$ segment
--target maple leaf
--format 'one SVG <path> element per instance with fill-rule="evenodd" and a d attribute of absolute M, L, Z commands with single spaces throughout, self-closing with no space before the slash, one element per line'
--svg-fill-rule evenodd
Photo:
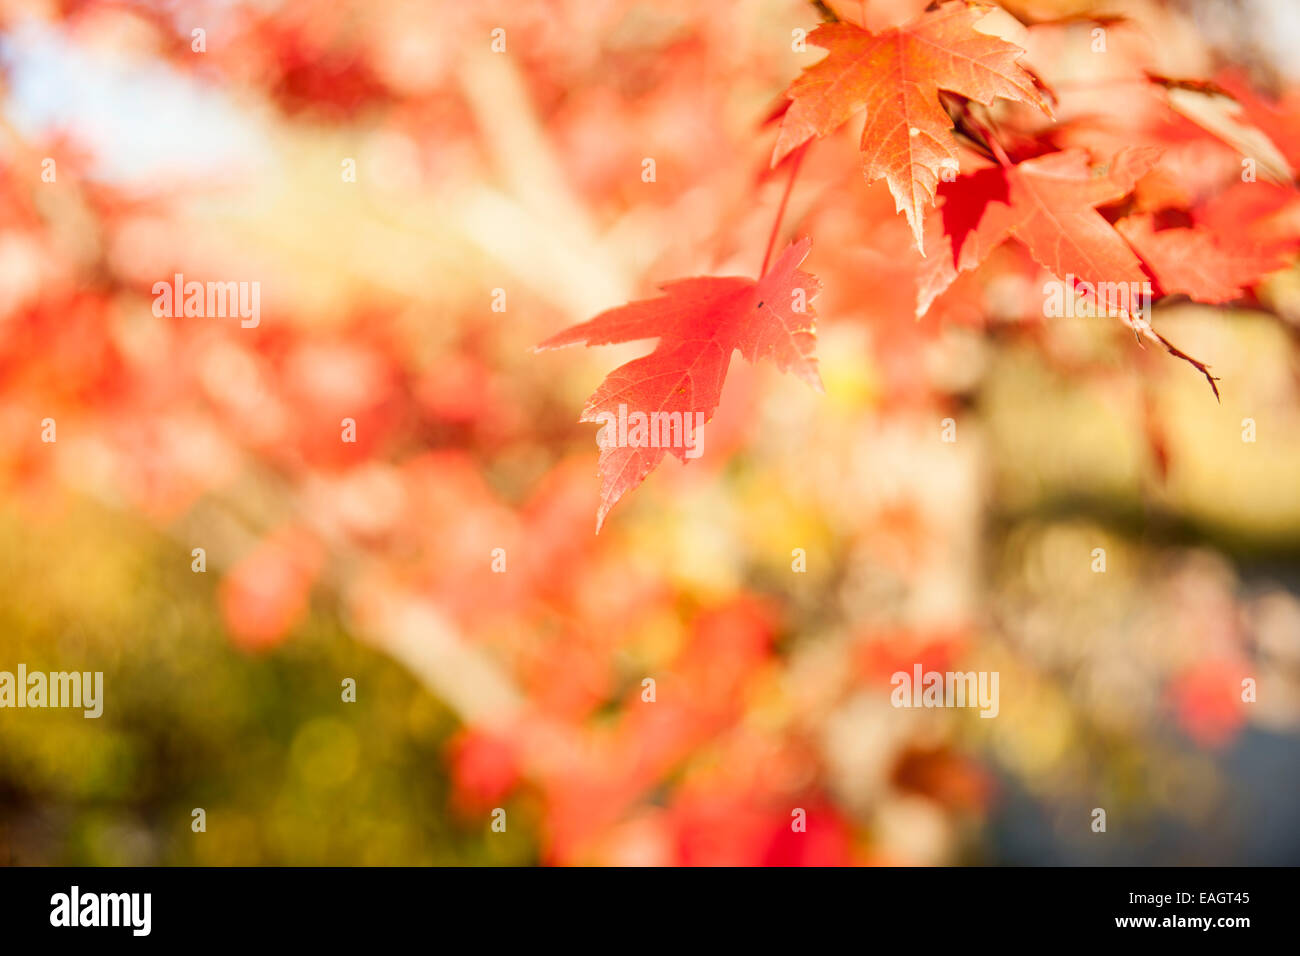
<path fill-rule="evenodd" d="M 1024 50 L 995 36 L 975 31 L 974 26 L 992 8 L 951 4 L 928 11 L 907 24 L 874 34 L 846 22 L 824 23 L 808 34 L 808 41 L 829 51 L 829 55 L 806 70 L 792 82 L 786 94 L 792 102 L 784 114 L 772 160 L 773 166 L 810 138 L 827 136 L 861 109 L 868 113 L 860 144 L 867 181 L 886 179 L 899 211 L 904 212 L 923 254 L 923 207 L 933 202 L 943 170 L 958 170 L 958 156 L 952 121 L 939 100 L 940 89 L 990 105 L 996 97 L 1031 103 L 1052 115 L 1031 74 L 1016 62 Z"/>
<path fill-rule="evenodd" d="M 1132 309 L 1134 301 L 1141 302 L 1150 277 L 1122 235 L 1095 208 L 1122 199 L 1154 165 L 1161 151 L 1150 146 L 1122 149 L 1108 166 L 1090 166 L 1086 151 L 1074 149 L 1051 153 L 1013 165 L 988 167 L 940 187 L 941 211 L 927 226 L 939 246 L 938 254 L 925 259 L 917 278 L 917 317 L 923 316 L 935 298 L 953 283 L 959 272 L 977 268 L 1000 243 L 1013 236 L 1023 242 L 1036 262 L 1057 277 L 1073 281 L 1075 291 L 1083 291 L 1098 310 L 1121 319 L 1138 334 L 1160 344 L 1167 352 L 1194 365 L 1206 378 L 1218 398 L 1216 380 L 1205 364 L 1183 352 L 1149 326 L 1150 317 Z"/>
<path fill-rule="evenodd" d="M 930 230 L 938 253 L 927 258 L 918 277 L 917 317 L 924 316 L 933 300 L 953 283 L 959 272 L 977 268 L 1000 243 L 1013 236 L 1023 242 L 1037 262 L 1058 277 L 1073 276 L 1081 282 L 1108 290 L 1097 305 L 1107 311 L 1124 307 L 1112 286 L 1147 281 L 1140 260 L 1096 207 L 1121 199 L 1154 163 L 1159 151 L 1148 147 L 1123 150 L 1108 167 L 1091 167 L 1085 151 L 1074 149 L 1053 153 L 1006 167 L 997 166 L 981 169 L 940 187 L 941 208 Z"/>
<path fill-rule="evenodd" d="M 1281 250 L 1293 250 L 1300 246 L 1300 193 L 1292 188 L 1264 182 L 1244 182 L 1239 182 L 1211 196 L 1191 211 L 1194 226 L 1206 228 L 1219 235 L 1234 237 L 1234 241 L 1252 242 Z"/>
<path fill-rule="evenodd" d="M 1300 166 L 1300 91 L 1293 88 L 1281 90 L 1277 99 L 1262 95 L 1254 88 L 1245 74 L 1239 69 L 1228 69 L 1219 73 L 1216 85 L 1240 104 L 1245 119 L 1266 134 L 1292 166 Z"/>
<path fill-rule="evenodd" d="M 669 452 L 685 462 L 691 455 L 692 423 L 709 421 L 718 405 L 732 354 L 736 349 L 751 362 L 767 356 L 784 372 L 790 371 L 820 392 L 822 387 L 813 351 L 815 343 L 813 299 L 820 290 L 820 280 L 798 269 L 810 250 L 810 238 L 791 243 L 766 274 L 757 280 L 741 277 L 698 277 L 674 281 L 661 286 L 664 295 L 614 308 L 543 341 L 538 350 L 581 344 L 591 346 L 659 338 L 653 352 L 613 370 L 588 401 L 580 421 L 603 422 L 599 471 L 602 479 L 597 532 L 614 503 L 639 484 Z M 640 440 L 620 440 L 618 421 L 631 419 L 635 412 L 649 417 L 658 414 Z M 654 424 L 672 422 L 681 429 Z"/>
<path fill-rule="evenodd" d="M 1286 118 L 1254 96 L 1247 86 L 1230 91 L 1215 81 L 1170 78 L 1147 70 L 1144 75 L 1152 88 L 1161 90 L 1168 107 L 1174 112 L 1258 165 L 1261 173 L 1279 183 L 1289 183 L 1295 176 L 1285 151 L 1289 145 L 1294 145 L 1295 139 L 1279 138 L 1279 130 L 1286 137 Z M 1224 78 L 1232 83 L 1232 73 L 1224 73 Z"/>
<path fill-rule="evenodd" d="M 1163 295 L 1183 293 L 1195 301 L 1213 304 L 1231 301 L 1238 298 L 1265 275 L 1282 267 L 1287 262 L 1283 247 L 1222 238 L 1203 226 L 1179 227 L 1156 230 L 1154 215 L 1147 214 L 1125 218 L 1116 223 L 1116 228 L 1140 256 L 1155 278 Z"/>

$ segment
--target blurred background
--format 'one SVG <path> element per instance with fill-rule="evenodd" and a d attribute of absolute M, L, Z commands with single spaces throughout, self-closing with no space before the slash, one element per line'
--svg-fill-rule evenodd
<path fill-rule="evenodd" d="M 914 248 L 885 188 L 861 180 L 853 124 L 807 153 L 780 235 L 812 235 L 824 396 L 768 367 L 735 362 L 701 458 L 684 467 L 670 458 L 595 531 L 597 448 L 579 410 L 604 375 L 646 346 L 532 353 L 542 338 L 683 275 L 755 275 L 786 181 L 767 172 L 775 130 L 762 124 L 791 78 L 820 54 L 792 50 L 792 30 L 815 25 L 820 11 L 796 0 L 36 2 L 0 2 L 0 669 L 104 671 L 104 717 L 65 710 L 0 710 L 0 864 L 1300 864 L 1300 274 L 1284 269 L 1234 308 L 1172 302 L 1156 310 L 1156 326 L 1220 375 L 1221 403 L 1194 370 L 1100 318 L 1041 320 L 1041 273 L 1014 245 L 913 319 Z M 1062 124 L 1129 145 L 1157 139 L 1208 177 L 1237 175 L 1239 151 L 1123 89 L 1145 71 L 1204 78 L 1235 66 L 1278 121 L 1270 134 L 1283 168 L 1296 157 L 1298 9 L 1291 4 L 1043 2 L 1007 3 L 1006 28 L 1059 94 Z M 889 675 L 923 667 L 1000 672 L 1000 714 L 891 708 Z M 151 287 L 179 272 L 194 280 L 260 282 L 261 320 L 155 316 Z M 908 20 L 924 2 L 829 3 L 842 16 L 875 29 Z M 1105 12 L 1108 47 L 1097 55 L 1089 16 Z"/>

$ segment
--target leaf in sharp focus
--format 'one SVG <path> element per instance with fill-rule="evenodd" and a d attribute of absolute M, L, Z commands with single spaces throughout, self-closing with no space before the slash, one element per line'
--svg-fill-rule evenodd
<path fill-rule="evenodd" d="M 830 52 L 827 57 L 807 69 L 793 81 L 787 93 L 792 102 L 783 118 L 772 165 L 809 139 L 828 135 L 862 109 L 868 114 L 861 141 L 865 177 L 869 181 L 886 178 L 898 211 L 905 212 L 919 248 L 924 252 L 922 208 L 932 202 L 943 170 L 959 168 L 952 120 L 939 102 L 940 89 L 990 105 L 996 97 L 1032 103 L 1051 115 L 1032 75 L 1016 63 L 1023 49 L 973 28 L 991 8 L 953 3 L 928 11 L 906 25 L 873 34 L 846 22 L 822 24 L 807 39 Z"/>
<path fill-rule="evenodd" d="M 924 315 L 935 298 L 950 285 L 959 272 L 976 268 L 998 244 L 1013 236 L 1024 243 L 1037 263 L 1059 278 L 1071 276 L 1096 288 L 1111 289 L 1106 301 L 1096 304 L 1107 312 L 1125 307 L 1115 286 L 1147 281 L 1139 260 L 1119 233 L 1095 208 L 1121 199 L 1154 164 L 1159 152 L 1149 147 L 1122 150 L 1107 167 L 1091 167 L 1083 150 L 1068 150 L 1037 157 L 1009 167 L 989 167 L 940 186 L 939 196 L 943 203 L 936 218 L 941 229 L 930 226 L 938 248 L 924 263 L 918 279 L 917 316 Z"/>
<path fill-rule="evenodd" d="M 765 275 L 757 281 L 740 277 L 699 277 L 664 284 L 663 295 L 610 310 L 543 341 L 538 350 L 576 344 L 599 345 L 659 338 L 653 352 L 613 370 L 587 402 L 581 421 L 601 422 L 599 467 L 601 490 L 596 531 L 618 499 L 641 483 L 668 453 L 688 461 L 694 424 L 710 420 L 718 404 L 733 351 L 738 350 L 749 361 L 770 357 L 783 372 L 791 372 L 821 391 L 815 355 L 815 313 L 810 303 L 820 289 L 820 281 L 799 269 L 812 244 L 808 238 L 790 244 Z M 632 427 L 625 442 L 619 436 L 620 406 L 627 421 L 636 414 L 679 416 L 680 429 L 651 427 L 643 442 L 634 440 Z M 649 436 L 667 436 L 673 440 L 650 445 Z"/>

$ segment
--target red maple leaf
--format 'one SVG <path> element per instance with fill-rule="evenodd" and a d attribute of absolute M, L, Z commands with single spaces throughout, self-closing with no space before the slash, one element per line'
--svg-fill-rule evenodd
<path fill-rule="evenodd" d="M 943 170 L 957 171 L 958 156 L 952 120 L 939 102 L 940 89 L 989 105 L 997 97 L 1032 103 L 1050 115 L 1050 109 L 1037 87 L 1035 78 L 1015 61 L 1025 51 L 997 37 L 973 29 L 990 7 L 950 4 L 926 12 L 905 25 L 874 34 L 846 22 L 822 24 L 809 34 L 808 41 L 829 51 L 829 55 L 797 76 L 786 93 L 792 102 L 784 115 L 772 161 L 773 166 L 809 139 L 828 135 L 862 109 L 868 114 L 860 143 L 867 181 L 886 178 L 898 211 L 904 212 L 923 251 L 923 207 L 933 201 Z"/>
<path fill-rule="evenodd" d="M 1122 199 L 1155 163 L 1160 151 L 1149 146 L 1123 149 L 1109 165 L 1090 166 L 1086 151 L 1074 149 L 1048 154 L 1013 165 L 989 167 L 942 185 L 939 191 L 943 203 L 938 217 L 932 217 L 927 229 L 935 238 L 939 250 L 926 259 L 917 279 L 917 316 L 923 315 L 935 298 L 952 284 L 959 272 L 977 268 L 999 244 L 1011 237 L 1021 240 L 1042 267 L 1070 284 L 1069 293 L 1082 295 L 1103 313 L 1117 317 L 1139 334 L 1195 367 L 1206 377 L 1218 398 L 1216 380 L 1205 364 L 1185 353 L 1151 328 L 1149 314 L 1144 314 L 1151 292 L 1149 275 L 1124 238 L 1096 208 Z"/>
<path fill-rule="evenodd" d="M 601 422 L 599 471 L 602 479 L 597 532 L 614 503 L 639 484 L 669 452 L 684 462 L 698 454 L 698 426 L 711 418 L 719 402 L 732 354 L 737 349 L 750 362 L 770 356 L 782 371 L 791 371 L 820 392 L 822 387 L 813 351 L 815 343 L 813 299 L 822 286 L 815 277 L 798 269 L 811 247 L 810 238 L 791 243 L 759 281 L 743 277 L 696 277 L 663 284 L 663 295 L 610 310 L 541 342 L 539 350 L 578 344 L 590 346 L 659 338 L 653 353 L 614 369 L 588 401 L 580 421 Z"/>
<path fill-rule="evenodd" d="M 1209 197 L 1190 211 L 1194 225 L 1206 228 L 1218 235 L 1229 235 L 1237 239 L 1280 249 L 1293 249 L 1300 245 L 1300 193 L 1292 187 L 1263 182 L 1238 182 Z"/>
<path fill-rule="evenodd" d="M 1148 148 L 1123 150 L 1108 167 L 1091 167 L 1086 152 L 1073 149 L 1034 158 L 1015 165 L 988 167 L 941 186 L 938 194 L 944 201 L 937 220 L 943 231 L 932 240 L 937 247 L 927 259 L 918 279 L 917 316 L 923 316 L 935 298 L 951 285 L 959 272 L 977 268 L 1000 243 L 1013 236 L 1023 242 L 1038 263 L 1059 278 L 1073 276 L 1078 282 L 1107 290 L 1096 304 L 1108 312 L 1128 307 L 1116 286 L 1148 281 L 1138 258 L 1096 207 L 1121 199 L 1156 161 L 1158 151 Z"/>
<path fill-rule="evenodd" d="M 1220 236 L 1203 226 L 1157 229 L 1154 215 L 1146 214 L 1125 218 L 1116 223 L 1116 228 L 1140 256 L 1157 281 L 1160 292 L 1167 295 L 1182 293 L 1199 302 L 1215 304 L 1235 300 L 1264 276 L 1282 267 L 1286 263 L 1285 247 L 1279 244 L 1270 245 Z"/>
<path fill-rule="evenodd" d="M 1276 100 L 1260 94 L 1240 70 L 1232 69 L 1219 73 L 1217 85 L 1234 98 L 1242 106 L 1243 119 L 1260 129 L 1273 143 L 1292 166 L 1300 166 L 1300 90 L 1284 89 Z"/>

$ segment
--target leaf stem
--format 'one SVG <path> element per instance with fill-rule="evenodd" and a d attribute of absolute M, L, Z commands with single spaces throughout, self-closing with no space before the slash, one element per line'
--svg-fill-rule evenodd
<path fill-rule="evenodd" d="M 836 14 L 824 0 L 810 0 L 811 5 L 815 8 L 822 17 L 825 22 L 838 22 L 839 18 Z"/>
<path fill-rule="evenodd" d="M 1005 168 L 1013 165 L 1001 144 L 991 122 L 985 123 L 979 118 L 967 107 L 964 117 L 972 129 L 979 133 L 988 148 L 1000 165 Z"/>
<path fill-rule="evenodd" d="M 770 259 L 798 170 L 810 143 L 805 143 L 794 152 L 791 162 L 791 172 L 781 199 L 768 241 L 762 266 L 759 272 L 759 278 L 766 274 Z"/>

